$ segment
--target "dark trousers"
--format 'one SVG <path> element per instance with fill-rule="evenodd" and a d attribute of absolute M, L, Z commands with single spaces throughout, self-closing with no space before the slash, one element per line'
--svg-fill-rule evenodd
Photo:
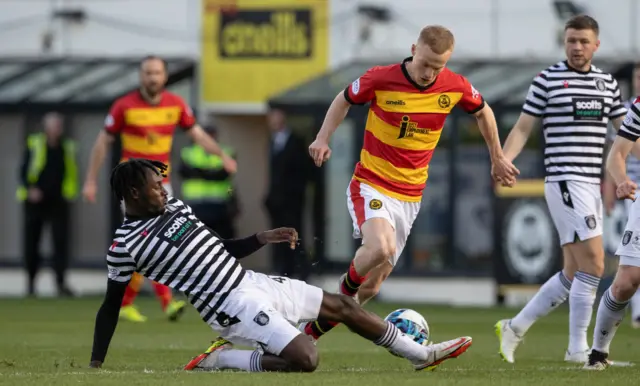
<path fill-rule="evenodd" d="M 29 284 L 29 293 L 33 295 L 34 289 L 34 282 L 41 265 L 41 260 L 40 250 L 42 230 L 45 224 L 49 224 L 51 227 L 53 242 L 53 248 L 52 265 L 55 272 L 58 289 L 62 290 L 65 285 L 65 274 L 67 269 L 69 253 L 68 224 L 69 226 L 69 204 L 63 201 L 55 201 L 57 202 L 24 203 L 24 250 L 25 266 L 28 274 Z"/>
<path fill-rule="evenodd" d="M 292 250 L 288 243 L 278 243 L 272 245 L 272 263 L 274 268 L 279 275 L 295 278 L 303 281 L 307 279 L 309 275 L 308 257 L 304 251 L 299 248 Z M 290 227 L 294 228 L 298 231 L 299 237 L 302 237 L 302 211 L 290 208 L 270 214 L 271 220 L 272 228 L 286 227 Z"/>
<path fill-rule="evenodd" d="M 235 237 L 235 231 L 232 217 L 230 213 L 228 204 L 224 203 L 219 204 L 217 203 L 196 203 L 192 204 L 189 204 L 192 208 L 195 214 L 205 225 L 213 230 L 223 239 L 231 239 Z"/>

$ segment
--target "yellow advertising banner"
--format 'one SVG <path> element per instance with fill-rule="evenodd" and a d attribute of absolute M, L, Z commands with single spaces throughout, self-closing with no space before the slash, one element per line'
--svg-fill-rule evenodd
<path fill-rule="evenodd" d="M 201 82 L 200 86 L 202 101 L 207 104 L 249 104 L 264 103 L 272 96 L 323 73 L 328 70 L 329 0 L 234 0 L 232 6 L 220 11 L 221 0 L 202 0 L 202 30 Z"/>

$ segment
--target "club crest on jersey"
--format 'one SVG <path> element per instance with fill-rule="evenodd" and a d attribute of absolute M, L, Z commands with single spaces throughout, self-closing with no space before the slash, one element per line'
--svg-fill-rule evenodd
<path fill-rule="evenodd" d="M 595 85 L 597 90 L 603 92 L 606 90 L 606 85 L 604 81 L 605 80 L 600 79 L 596 79 L 595 81 Z"/>
<path fill-rule="evenodd" d="M 450 97 L 448 95 L 444 94 L 442 95 L 440 95 L 438 99 L 438 103 L 439 107 L 443 108 L 447 108 L 450 107 L 451 103 Z"/>
<path fill-rule="evenodd" d="M 587 226 L 590 230 L 594 230 L 596 227 L 596 219 L 594 215 L 589 215 L 584 218 Z"/>

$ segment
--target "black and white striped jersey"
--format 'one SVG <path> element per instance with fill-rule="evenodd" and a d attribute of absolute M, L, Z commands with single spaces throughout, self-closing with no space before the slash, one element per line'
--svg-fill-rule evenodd
<path fill-rule="evenodd" d="M 536 76 L 529 89 L 523 108 L 524 113 L 542 118 L 542 122 L 545 141 L 545 157 L 546 181 L 552 182 L 557 181 L 573 180 L 591 183 L 600 183 L 602 177 L 603 155 L 604 147 L 607 137 L 607 128 L 609 120 L 623 116 L 626 110 L 621 100 L 621 95 L 618 84 L 611 74 L 606 73 L 592 65 L 588 72 L 581 72 L 570 68 L 565 60 L 549 67 Z"/>
<path fill-rule="evenodd" d="M 632 180 L 636 182 L 640 182 L 640 160 L 631 153 L 626 160 L 626 164 L 627 176 Z M 629 111 L 633 105 L 637 98 L 638 97 L 634 97 L 625 102 L 625 106 L 628 110 L 627 115 L 635 113 Z M 611 141 L 615 140 L 617 133 L 615 130 L 611 130 Z M 623 138 L 627 136 L 626 134 L 622 134 Z M 629 130 L 627 127 L 627 131 Z"/>
<path fill-rule="evenodd" d="M 637 97 L 631 102 L 624 120 L 617 134 L 634 142 L 640 138 L 640 97 Z M 634 155 L 629 155 L 626 162 L 627 168 L 627 176 L 635 182 L 640 182 L 640 161 Z"/>
<path fill-rule="evenodd" d="M 114 241 L 107 254 L 108 277 L 111 281 L 128 282 L 135 271 L 150 279 L 186 294 L 205 322 L 210 323 L 218 309 L 223 305 L 230 292 L 237 287 L 245 276 L 245 272 L 237 260 L 226 251 L 221 240 L 194 216 L 191 208 L 178 199 L 170 198 L 163 214 L 149 219 L 126 219 L 116 232 Z"/>

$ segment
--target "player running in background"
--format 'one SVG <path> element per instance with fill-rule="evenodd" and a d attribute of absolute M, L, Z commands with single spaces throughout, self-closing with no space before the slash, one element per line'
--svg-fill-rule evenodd
<path fill-rule="evenodd" d="M 150 56 L 141 61 L 140 74 L 140 89 L 132 92 L 116 100 L 112 106 L 105 122 L 105 128 L 100 132 L 92 150 L 83 191 L 83 195 L 87 201 L 94 203 L 96 199 L 98 174 L 110 147 L 118 135 L 121 140 L 122 150 L 121 161 L 133 158 L 146 158 L 169 164 L 173 137 L 176 126 L 182 127 L 192 140 L 210 153 L 221 156 L 226 170 L 234 173 L 236 169 L 236 162 L 224 154 L 218 145 L 196 122 L 191 110 L 181 97 L 164 89 L 168 78 L 166 63 L 160 57 Z M 143 282 L 143 276 L 134 274 L 123 300 L 120 316 L 130 321 L 139 322 L 146 322 L 146 317 L 140 313 L 133 303 Z M 168 287 L 154 282 L 153 287 L 163 310 L 170 320 L 175 320 L 181 315 L 186 302 L 173 300 L 171 291 Z M 168 175 L 164 179 L 165 189 L 172 193 Z"/>
<path fill-rule="evenodd" d="M 614 207 L 617 200 L 616 193 L 617 186 L 609 173 L 605 174 L 604 192 L 603 196 L 605 205 L 605 209 L 608 215 Z M 638 157 L 640 154 L 637 150 L 638 146 L 631 149 L 634 156 L 628 156 L 626 163 L 626 171 L 629 178 L 636 183 L 640 182 L 640 160 Z M 633 97 L 625 103 L 625 107 L 629 109 L 640 94 L 640 63 L 636 63 L 633 70 L 632 83 Z M 631 323 L 634 328 L 640 328 L 640 290 L 632 298 L 630 303 L 631 315 Z M 628 218 L 633 200 L 624 200 L 625 212 Z M 616 137 L 615 131 L 612 136 L 611 141 L 614 141 Z"/>
<path fill-rule="evenodd" d="M 313 343 L 292 325 L 302 320 L 312 320 L 319 316 L 343 322 L 357 334 L 411 361 L 416 370 L 432 370 L 445 360 L 458 357 L 472 345 L 471 337 L 464 337 L 438 344 L 421 345 L 389 323 L 362 309 L 349 297 L 327 293 L 302 281 L 281 277 L 272 277 L 244 269 L 237 260 L 253 253 L 267 243 L 288 242 L 293 249 L 297 241 L 297 231 L 290 228 L 280 228 L 237 240 L 223 240 L 196 217 L 189 206 L 167 194 L 161 174 L 167 165 L 147 160 L 131 160 L 120 164 L 112 171 L 111 184 L 117 197 L 125 201 L 126 213 L 124 222 L 117 231 L 107 256 L 108 282 L 106 295 L 96 317 L 93 346 L 90 367 L 97 368 L 102 366 L 118 321 L 118 311 L 128 283 L 136 272 L 186 294 L 205 322 L 222 336 L 214 345 L 186 365 L 185 370 L 205 369 L 209 370 L 236 369 L 255 372 L 268 371 L 314 371 L 318 363 L 318 353 Z M 260 348 L 253 350 L 234 349 L 232 342 Z"/>
<path fill-rule="evenodd" d="M 412 225 L 419 212 L 421 199 L 428 175 L 428 166 L 441 134 L 446 118 L 456 104 L 476 118 L 481 132 L 488 146 L 491 159 L 493 177 L 506 185 L 512 185 L 519 171 L 503 155 L 493 112 L 466 78 L 449 70 L 446 66 L 454 47 L 454 36 L 447 28 L 440 26 L 428 26 L 421 31 L 416 44 L 411 47 L 412 56 L 397 64 L 371 68 L 336 97 L 330 106 L 321 129 L 309 150 L 316 165 L 320 166 L 329 159 L 331 152 L 329 145 L 330 138 L 346 115 L 351 105 L 371 103 L 367 120 L 363 148 L 352 179 L 347 190 L 347 206 L 353 222 L 354 237 L 362 239 L 362 245 L 357 251 L 348 271 L 340 279 L 339 292 L 356 298 L 362 305 L 378 293 L 381 285 L 391 272 L 404 248 Z M 299 326 L 308 335 L 316 339 L 337 325 L 331 320 L 319 320 Z"/>
<path fill-rule="evenodd" d="M 539 291 L 513 319 L 498 321 L 495 326 L 500 344 L 500 355 L 509 363 L 514 363 L 514 353 L 526 332 L 539 318 L 546 315 L 568 299 L 570 308 L 568 349 L 564 361 L 586 363 L 589 348 L 587 334 L 597 290 L 604 268 L 604 255 L 602 235 L 603 203 L 601 193 L 602 160 L 609 120 L 618 130 L 626 112 L 618 85 L 613 76 L 592 65 L 592 58 L 599 46 L 597 21 L 587 15 L 578 15 L 567 21 L 564 36 L 566 59 L 549 67 L 536 76 L 530 87 L 520 116 L 505 142 L 504 151 L 510 161 L 516 158 L 533 130 L 541 120 L 545 139 L 545 197 L 552 218 L 559 235 L 564 257 L 564 268 L 542 285 Z"/>
<path fill-rule="evenodd" d="M 590 370 L 603 370 L 608 367 L 609 363 L 607 359 L 611 343 L 618 327 L 621 323 L 631 298 L 637 293 L 640 281 L 640 202 L 636 198 L 637 185 L 626 173 L 625 162 L 640 137 L 640 98 L 637 98 L 629 110 L 613 144 L 607 160 L 607 169 L 616 184 L 616 198 L 632 202 L 623 236 L 616 253 L 619 257 L 619 267 L 613 283 L 605 292 L 601 299 L 597 312 L 592 349 L 584 368 Z"/>

